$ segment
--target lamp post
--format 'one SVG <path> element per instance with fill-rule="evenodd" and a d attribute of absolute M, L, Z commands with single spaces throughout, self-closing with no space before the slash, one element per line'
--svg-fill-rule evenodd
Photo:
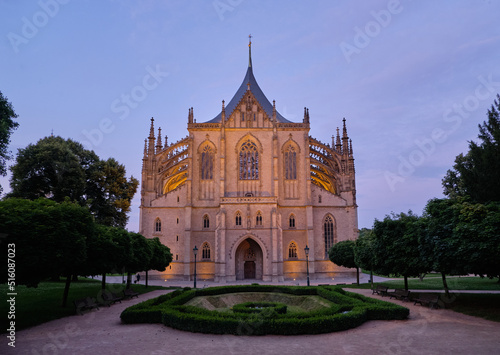
<path fill-rule="evenodd" d="M 198 250 L 199 249 L 195 246 L 193 249 L 194 257 L 194 287 L 196 290 L 196 258 Z"/>
<path fill-rule="evenodd" d="M 306 243 L 306 247 L 304 249 L 306 257 L 307 279 L 307 286 L 310 286 L 309 274 L 308 261 L 309 248 Z"/>

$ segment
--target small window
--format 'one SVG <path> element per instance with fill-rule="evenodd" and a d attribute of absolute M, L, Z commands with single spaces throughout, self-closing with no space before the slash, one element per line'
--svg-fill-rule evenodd
<path fill-rule="evenodd" d="M 289 246 L 289 259 L 296 258 L 297 258 L 297 247 L 295 243 L 293 241 Z"/>
<path fill-rule="evenodd" d="M 202 260 L 210 260 L 210 247 L 208 243 L 206 242 L 205 242 L 202 247 Z"/>
<path fill-rule="evenodd" d="M 179 236 L 177 234 L 176 239 L 177 243 L 179 240 Z"/>
<path fill-rule="evenodd" d="M 241 121 L 244 121 L 245 120 L 245 116 L 244 112 L 241 112 Z"/>
<path fill-rule="evenodd" d="M 177 224 L 179 224 L 179 218 L 177 218 Z"/>
<path fill-rule="evenodd" d="M 176 262 L 178 259 L 178 254 L 176 254 Z"/>
<path fill-rule="evenodd" d="M 242 220 L 241 213 L 239 212 L 237 212 L 236 216 L 235 223 L 237 226 L 241 226 L 242 222 Z"/>
<path fill-rule="evenodd" d="M 180 200 L 178 195 L 177 198 L 177 202 L 181 201 Z"/>
<path fill-rule="evenodd" d="M 292 215 L 290 215 L 289 220 L 289 227 L 291 228 L 295 228 L 295 217 L 292 213 Z"/>
<path fill-rule="evenodd" d="M 322 197 L 320 194 L 318 197 L 318 203 L 322 203 Z"/>
<path fill-rule="evenodd" d="M 204 215 L 203 218 L 203 228 L 209 228 L 209 217 L 208 215 Z"/>
<path fill-rule="evenodd" d="M 158 217 L 155 221 L 155 232 L 161 232 L 161 221 Z"/>
<path fill-rule="evenodd" d="M 262 226 L 262 215 L 260 211 L 258 213 L 257 211 L 256 221 L 256 225 L 258 226 Z"/>
<path fill-rule="evenodd" d="M 253 119 L 255 122 L 256 120 L 256 115 L 254 112 Z"/>

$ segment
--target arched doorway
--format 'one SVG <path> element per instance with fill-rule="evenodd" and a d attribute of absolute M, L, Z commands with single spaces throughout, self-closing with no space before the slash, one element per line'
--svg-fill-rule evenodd
<path fill-rule="evenodd" d="M 262 279 L 263 271 L 263 255 L 262 250 L 258 243 L 251 238 L 247 238 L 241 242 L 236 251 L 235 259 L 236 280 L 252 279 Z"/>

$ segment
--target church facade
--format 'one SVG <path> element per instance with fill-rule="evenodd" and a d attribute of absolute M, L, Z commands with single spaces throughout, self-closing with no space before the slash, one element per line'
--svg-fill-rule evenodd
<path fill-rule="evenodd" d="M 305 278 L 307 266 L 311 279 L 330 278 L 343 272 L 351 272 L 332 263 L 328 257 L 328 249 L 339 241 L 356 239 L 358 235 L 354 161 L 352 143 L 348 136 L 344 118 L 342 132 L 337 129 L 330 145 L 309 136 L 310 125 L 309 110 L 305 108 L 302 122 L 291 122 L 281 115 L 263 93 L 254 77 L 249 43 L 249 64 L 242 84 L 227 105 L 223 100 L 221 112 L 214 118 L 203 123 L 196 123 L 192 107 L 188 113 L 188 136 L 174 143 L 168 143 L 166 136 L 162 141 L 161 127 L 156 134 L 152 118 L 149 135 L 145 141 L 142 172 L 140 218 L 140 233 L 149 238 L 157 237 L 172 250 L 173 261 L 164 272 L 153 272 L 151 278 L 191 280 L 194 276 L 195 258 L 197 278 L 222 282 L 247 279 L 251 280 L 280 281 Z"/>

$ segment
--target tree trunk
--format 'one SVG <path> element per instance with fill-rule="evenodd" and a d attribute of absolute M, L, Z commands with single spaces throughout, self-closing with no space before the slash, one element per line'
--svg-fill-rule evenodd
<path fill-rule="evenodd" d="M 374 285 L 373 278 L 373 269 L 370 269 L 370 278 L 371 284 L 371 288 L 372 290 Z"/>
<path fill-rule="evenodd" d="M 145 286 L 147 289 L 148 285 L 148 270 L 146 270 L 145 273 Z"/>
<path fill-rule="evenodd" d="M 127 272 L 127 278 L 126 285 L 126 289 L 130 289 L 131 286 L 132 274 L 131 272 Z"/>
<path fill-rule="evenodd" d="M 67 274 L 65 286 L 63 294 L 62 307 L 66 307 L 67 299 L 68 297 L 71 280 L 72 277 L 70 273 L 68 276 Z"/>
<path fill-rule="evenodd" d="M 443 272 L 440 274 L 442 275 L 442 279 L 445 292 L 446 297 L 449 299 L 450 295 L 449 296 L 449 291 L 446 279 L 445 273 Z"/>
<path fill-rule="evenodd" d="M 101 288 L 103 292 L 105 290 L 106 282 L 106 273 L 103 273 L 102 276 Z"/>
<path fill-rule="evenodd" d="M 359 282 L 359 267 L 356 268 L 357 272 L 357 285 L 361 284 Z"/>
<path fill-rule="evenodd" d="M 404 279 L 405 290 L 408 291 L 408 278 L 405 274 Z"/>

